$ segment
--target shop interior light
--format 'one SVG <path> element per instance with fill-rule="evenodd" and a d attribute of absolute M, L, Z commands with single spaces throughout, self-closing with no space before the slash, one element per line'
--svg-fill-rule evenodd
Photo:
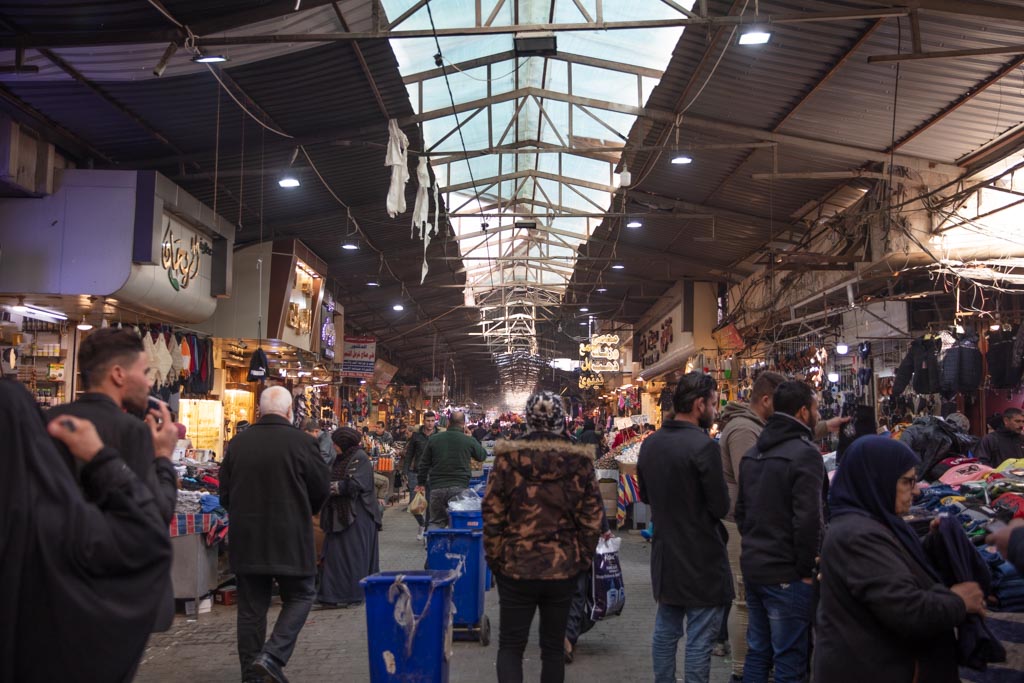
<path fill-rule="evenodd" d="M 1001 329 L 1001 325 L 997 322 L 990 325 L 990 331 L 998 331 Z"/>
<path fill-rule="evenodd" d="M 687 165 L 693 163 L 693 158 L 687 154 L 679 153 L 671 158 L 671 163 L 675 165 Z"/>
<path fill-rule="evenodd" d="M 834 372 L 830 372 L 827 376 L 829 382 L 833 383 L 837 383 L 839 381 L 839 377 L 838 373 Z"/>
<path fill-rule="evenodd" d="M 91 330 L 93 327 L 93 325 L 85 320 L 85 316 L 83 315 L 82 319 L 76 326 L 78 330 L 85 331 Z"/>
<path fill-rule="evenodd" d="M 615 264 L 611 266 L 611 268 L 617 270 L 621 270 L 625 268 L 626 267 L 622 264 Z"/>
<path fill-rule="evenodd" d="M 849 350 L 848 344 L 843 343 L 838 343 L 836 346 L 836 350 L 837 354 L 842 355 L 846 354 Z"/>
<path fill-rule="evenodd" d="M 771 33 L 760 28 L 752 28 L 740 34 L 738 41 L 738 45 L 762 45 L 768 43 L 771 37 Z"/>
<path fill-rule="evenodd" d="M 295 188 L 301 185 L 300 181 L 294 173 L 289 171 L 281 176 L 278 181 L 279 186 L 283 188 Z"/>
<path fill-rule="evenodd" d="M 631 218 L 626 224 L 626 228 L 638 228 L 642 227 L 643 223 L 639 219 L 635 218 Z"/>
<path fill-rule="evenodd" d="M 396 304 L 392 307 L 394 311 L 403 311 L 405 307 L 401 304 Z"/>
<path fill-rule="evenodd" d="M 13 311 L 17 313 L 25 313 L 29 311 L 28 307 L 24 303 L 24 296 L 18 296 L 18 303 L 13 307 Z"/>
<path fill-rule="evenodd" d="M 205 64 L 212 63 L 221 63 L 229 61 L 226 56 L 222 55 L 208 54 L 210 55 L 199 53 L 192 58 L 192 62 Z"/>
<path fill-rule="evenodd" d="M 25 305 L 26 310 L 25 314 L 35 317 L 41 317 L 39 316 L 61 321 L 67 320 L 67 316 L 63 314 L 34 306 L 30 305 Z"/>

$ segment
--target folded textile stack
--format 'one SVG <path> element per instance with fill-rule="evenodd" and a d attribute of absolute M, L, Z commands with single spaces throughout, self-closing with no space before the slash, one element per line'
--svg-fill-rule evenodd
<path fill-rule="evenodd" d="M 182 490 L 178 492 L 175 511 L 179 514 L 198 514 L 202 512 L 202 498 L 206 495 L 199 491 L 192 491 Z"/>

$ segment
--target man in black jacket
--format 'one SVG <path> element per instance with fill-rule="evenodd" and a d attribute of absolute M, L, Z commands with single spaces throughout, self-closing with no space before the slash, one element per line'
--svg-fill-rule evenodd
<path fill-rule="evenodd" d="M 817 398 L 811 388 L 803 382 L 789 381 L 778 385 L 773 396 L 774 414 L 768 419 L 755 447 L 746 453 L 741 462 L 735 517 L 742 537 L 740 562 L 745 582 L 749 619 L 744 676 L 745 683 L 767 683 L 773 661 L 776 683 L 807 680 L 809 638 L 814 606 L 813 577 L 823 529 L 822 507 L 825 471 L 821 455 L 810 439 L 819 418 Z"/>
<path fill-rule="evenodd" d="M 721 520 L 729 511 L 729 498 L 722 470 L 719 446 L 706 435 L 717 414 L 718 394 L 715 379 L 698 372 L 691 372 L 681 379 L 673 395 L 674 419 L 665 421 L 660 429 L 642 443 L 638 461 L 640 499 L 651 506 L 656 533 L 652 544 L 651 569 L 653 590 L 658 606 L 652 648 L 655 683 L 675 682 L 677 643 L 686 631 L 685 671 L 687 683 L 708 681 L 713 641 L 718 632 L 725 609 L 734 596 L 726 548 L 726 535 Z"/>
<path fill-rule="evenodd" d="M 329 475 L 315 438 L 293 427 L 292 396 L 286 388 L 274 386 L 263 391 L 260 397 L 261 419 L 231 441 L 220 472 L 220 501 L 231 517 L 229 559 L 238 584 L 237 641 L 243 681 L 286 680 L 282 671 L 291 655 L 315 597 L 316 558 L 311 517 L 321 509 L 329 494 Z M 273 581 L 277 580 L 283 604 L 269 641 L 264 642 Z"/>
<path fill-rule="evenodd" d="M 128 467 L 153 495 L 162 520 L 166 526 L 174 514 L 177 496 L 177 474 L 170 459 L 177 440 L 177 429 L 167 413 L 155 427 L 158 436 L 166 434 L 160 452 L 156 451 L 152 429 L 140 418 L 149 412 L 147 403 L 152 381 L 147 372 L 148 360 L 140 336 L 126 330 L 106 328 L 91 333 L 79 346 L 78 364 L 85 393 L 75 402 L 55 407 L 48 412 L 48 421 L 66 414 L 93 422 L 103 444 L 116 450 Z M 154 632 L 167 630 L 173 622 L 174 606 L 171 578 L 169 570 L 162 579 L 160 609 L 153 626 Z M 66 448 L 60 448 L 71 470 L 80 472 Z"/>
<path fill-rule="evenodd" d="M 405 456 L 403 460 L 403 472 L 408 484 L 411 500 L 418 485 L 418 470 L 420 461 L 426 449 L 429 437 L 435 433 L 436 415 L 433 411 L 426 411 L 423 416 L 423 424 L 418 430 L 414 431 L 408 442 Z M 426 516 L 418 513 L 415 517 L 419 525 L 417 540 L 423 540 L 427 522 Z M 425 490 L 424 494 L 429 501 L 429 491 Z"/>
<path fill-rule="evenodd" d="M 1002 423 L 1001 427 L 983 437 L 974 455 L 983 463 L 991 467 L 998 467 L 1004 460 L 1024 458 L 1024 411 L 1012 407 L 1005 410 L 1002 414 Z"/>

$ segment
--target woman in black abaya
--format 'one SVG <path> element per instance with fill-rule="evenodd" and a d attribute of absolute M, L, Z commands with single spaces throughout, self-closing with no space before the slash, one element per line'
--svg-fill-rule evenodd
<path fill-rule="evenodd" d="M 104 448 L 91 422 L 71 417 L 59 418 L 47 426 L 32 397 L 22 385 L 0 379 L 0 433 L 4 443 L 0 455 L 0 615 L 0 681 L 23 683 L 61 681 L 130 681 L 155 621 L 171 559 L 170 541 L 153 496 L 111 448 Z M 63 441 L 75 457 L 87 464 L 81 470 L 81 490 L 50 437 Z"/>
<path fill-rule="evenodd" d="M 332 439 L 337 456 L 331 470 L 331 494 L 320 515 L 320 523 L 326 534 L 323 549 L 322 575 L 317 600 L 321 607 L 345 607 L 363 602 L 363 593 L 358 581 L 379 570 L 378 534 L 380 519 L 380 508 L 376 498 L 372 466 L 368 456 L 361 446 L 361 434 L 355 429 L 343 427 L 333 431 Z"/>

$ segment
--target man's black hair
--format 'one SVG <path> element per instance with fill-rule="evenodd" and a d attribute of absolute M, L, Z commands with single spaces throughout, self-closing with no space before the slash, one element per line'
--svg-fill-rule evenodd
<path fill-rule="evenodd" d="M 139 353 L 145 352 L 142 339 L 134 333 L 127 330 L 112 328 L 102 328 L 92 333 L 81 343 L 78 354 L 78 365 L 82 376 L 83 388 L 87 390 L 102 384 L 105 375 L 114 364 L 126 366 L 136 362 Z"/>
<path fill-rule="evenodd" d="M 677 414 L 688 414 L 692 412 L 694 404 L 698 399 L 709 399 L 717 389 L 717 383 L 713 377 L 700 372 L 696 371 L 685 374 L 679 381 L 673 395 L 673 408 Z"/>
<path fill-rule="evenodd" d="M 806 382 L 792 380 L 784 382 L 777 387 L 773 395 L 773 406 L 775 411 L 794 416 L 804 407 L 811 407 L 815 399 L 814 391 Z"/>

